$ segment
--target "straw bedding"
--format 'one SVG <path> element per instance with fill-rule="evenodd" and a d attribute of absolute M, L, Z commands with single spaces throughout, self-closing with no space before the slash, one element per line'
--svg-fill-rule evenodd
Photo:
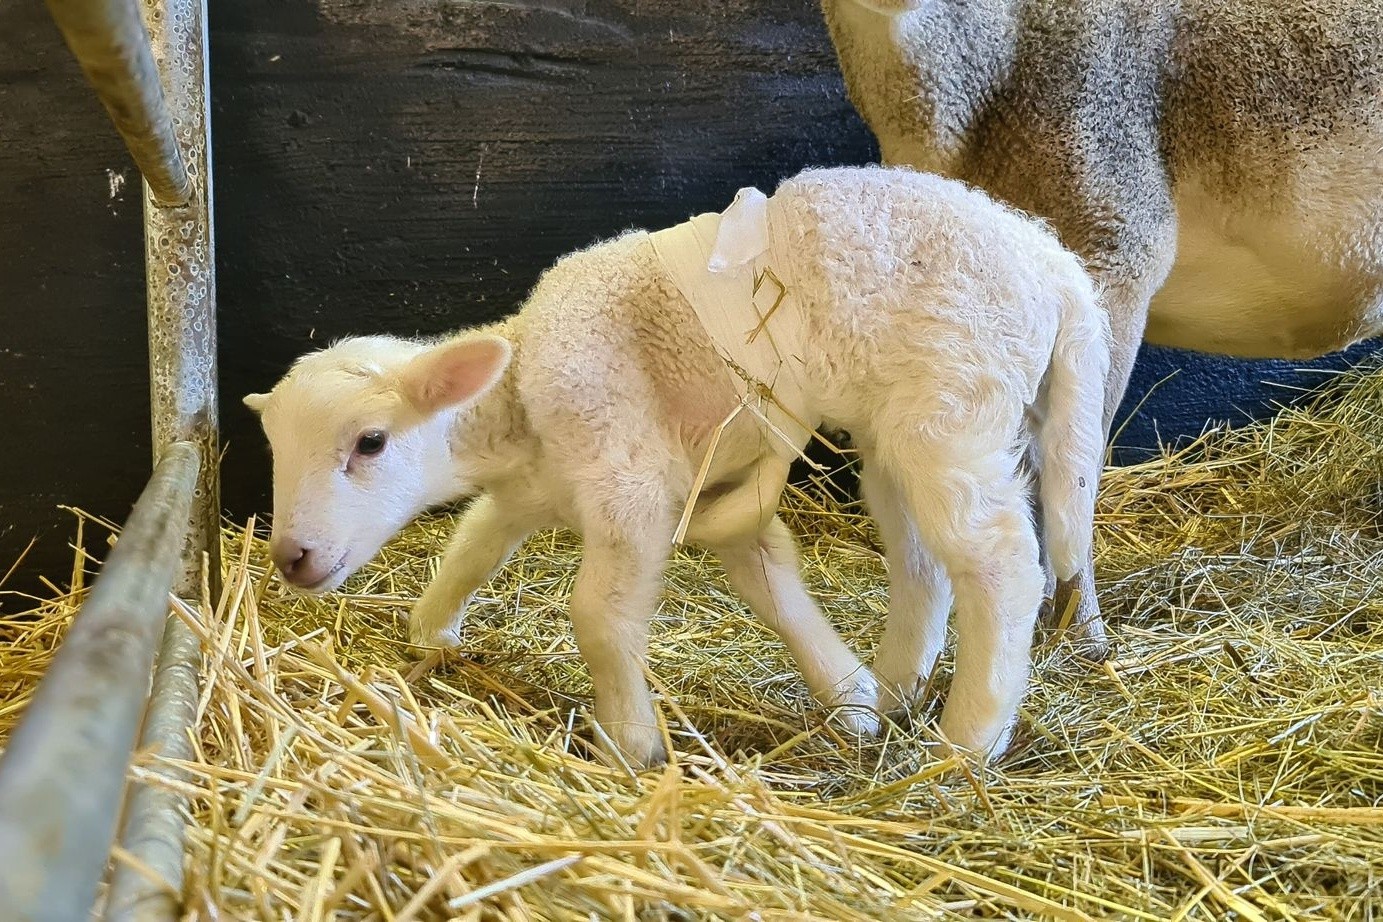
<path fill-rule="evenodd" d="M 175 782 L 190 798 L 187 898 L 190 919 L 920 919 L 924 918 L 1369 919 L 1383 916 L 1383 635 L 1379 616 L 1383 545 L 1378 526 L 1383 478 L 1383 371 L 1348 374 L 1310 405 L 1240 431 L 1211 433 L 1187 449 L 1106 474 L 1098 531 L 1100 590 L 1117 648 L 1107 664 L 1086 664 L 1059 635 L 1043 637 L 1016 753 L 984 769 L 929 762 L 923 748 L 934 701 L 908 725 L 864 746 L 823 727 L 783 651 L 730 594 L 714 560 L 693 551 L 677 555 L 655 629 L 650 668 L 676 756 L 673 765 L 637 776 L 589 760 L 588 683 L 563 612 L 579 549 L 565 534 L 537 536 L 473 606 L 460 653 L 429 656 L 406 645 L 405 613 L 429 578 L 447 533 L 445 516 L 413 526 L 341 595 L 314 601 L 284 595 L 267 572 L 264 544 L 242 528 L 227 531 L 225 593 L 212 605 L 182 610 L 206 640 L 205 683 L 194 757 Z M 808 491 L 788 498 L 792 526 L 802 536 L 810 584 L 851 643 L 870 649 L 886 608 L 884 570 L 871 527 L 857 512 Z M 81 597 L 81 579 L 29 618 L 0 624 L 0 721 L 9 729 Z M 160 759 L 145 752 L 132 771 L 147 780 Z"/>

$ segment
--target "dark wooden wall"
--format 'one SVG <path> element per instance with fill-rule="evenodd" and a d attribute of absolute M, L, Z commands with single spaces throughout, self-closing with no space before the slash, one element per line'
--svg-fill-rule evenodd
<path fill-rule="evenodd" d="M 10 569 L 32 539 L 39 538 L 23 569 L 5 588 L 36 590 L 40 572 L 62 583 L 73 559 L 67 549 L 72 519 L 56 507 L 62 503 L 123 516 L 149 472 L 147 357 L 143 318 L 143 243 L 139 180 L 121 143 L 38 0 L 0 4 L 0 424 L 0 576 Z M 15 600 L 0 598 L 0 611 L 15 607 Z"/>
<path fill-rule="evenodd" d="M 297 353 L 343 334 L 375 331 L 432 333 L 499 316 L 515 307 L 542 268 L 560 254 L 632 225 L 656 227 L 725 203 L 742 184 L 772 185 L 807 165 L 869 162 L 877 148 L 847 102 L 816 5 L 810 0 L 503 0 L 237 0 L 211 4 L 213 118 L 227 506 L 236 517 L 268 509 L 268 454 L 240 395 L 269 386 Z M 0 414 L 7 443 L 0 452 L 0 574 L 36 535 L 39 543 L 9 588 L 33 589 L 41 572 L 61 581 L 70 562 L 69 521 L 56 507 L 67 503 L 123 517 L 145 477 L 149 458 L 138 178 L 38 0 L 14 0 L 0 7 Z M 1156 392 L 1122 440 L 1135 448 L 1200 430 L 1207 419 L 1242 419 L 1291 394 L 1262 382 L 1314 382 L 1281 363 L 1230 364 L 1159 350 L 1141 364 L 1129 405 L 1177 367 L 1184 370 Z"/>

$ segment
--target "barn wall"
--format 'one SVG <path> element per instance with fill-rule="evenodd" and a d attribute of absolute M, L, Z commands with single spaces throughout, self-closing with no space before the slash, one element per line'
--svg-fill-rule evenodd
<path fill-rule="evenodd" d="M 140 181 L 96 97 L 89 89 L 41 3 L 0 3 L 0 421 L 6 444 L 0 450 L 0 576 L 4 576 L 32 539 L 38 539 L 21 572 L 3 588 L 37 591 L 39 573 L 63 583 L 71 566 L 71 517 L 56 508 L 64 503 L 123 516 L 148 475 L 149 446 Z M 0 598 L 0 611 L 16 608 L 16 600 Z"/>
<path fill-rule="evenodd" d="M 511 311 L 544 267 L 560 254 L 633 225 L 659 226 L 725 203 L 742 184 L 767 186 L 807 165 L 869 162 L 878 151 L 848 102 L 816 6 L 803 0 L 735 0 L 692 4 L 667 0 L 504 0 L 238 0 L 211 4 L 212 95 L 226 463 L 224 499 L 236 518 L 268 508 L 268 457 L 254 421 L 238 397 L 269 386 L 295 354 L 343 334 L 368 332 L 435 333 Z M 39 541 L 11 588 L 33 589 L 38 574 L 64 579 L 70 520 L 55 507 L 64 502 L 122 518 L 144 479 L 149 458 L 138 179 L 40 3 L 0 4 L 0 403 L 9 443 L 0 456 L 0 574 L 36 535 Z M 1299 385 L 1319 380 L 1279 363 L 1227 363 L 1159 349 L 1140 365 L 1130 404 L 1176 368 L 1182 371 L 1156 390 L 1122 440 L 1135 447 L 1200 430 L 1207 419 L 1242 419 L 1291 394 L 1263 380 Z"/>

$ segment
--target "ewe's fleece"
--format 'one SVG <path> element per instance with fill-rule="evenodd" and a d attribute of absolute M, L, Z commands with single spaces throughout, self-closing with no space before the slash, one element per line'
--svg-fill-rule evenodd
<path fill-rule="evenodd" d="M 1105 400 L 1106 427 L 1120 404 L 1141 342 L 1250 357 L 1311 358 L 1383 333 L 1383 4 L 1372 0 L 821 0 L 851 100 L 877 136 L 883 161 L 960 179 L 1052 224 L 1063 242 L 1085 260 L 1099 286 L 1113 334 Z M 1090 563 L 1075 582 L 1081 594 L 1075 621 L 1090 640 L 1104 639 Z"/>

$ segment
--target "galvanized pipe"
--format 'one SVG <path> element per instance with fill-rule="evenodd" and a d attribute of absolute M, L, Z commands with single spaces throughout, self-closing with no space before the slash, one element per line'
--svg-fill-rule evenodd
<path fill-rule="evenodd" d="M 156 461 L 164 446 L 189 439 L 201 447 L 205 462 L 193 497 L 189 532 L 182 551 L 175 590 L 186 599 L 201 596 L 204 560 L 213 598 L 219 591 L 220 518 L 216 316 L 206 0 L 146 0 L 145 12 L 151 47 L 168 90 L 179 143 L 185 154 L 191 194 L 185 207 L 165 207 L 150 185 L 146 187 L 145 224 L 152 432 Z M 181 915 L 186 799 L 171 786 L 151 784 L 132 786 L 120 843 L 139 867 L 117 862 L 113 868 L 104 916 L 106 922 L 172 922 Z M 168 620 L 141 744 L 177 761 L 191 757 L 189 736 L 198 697 L 199 643 L 184 623 L 177 616 Z M 177 772 L 166 764 L 153 770 L 176 780 Z"/>
<path fill-rule="evenodd" d="M 124 825 L 120 840 L 121 847 L 138 861 L 143 870 L 117 860 L 114 864 L 104 912 L 105 922 L 159 922 L 178 919 L 181 911 L 186 798 L 171 787 L 137 784 L 132 787 L 126 803 Z M 139 749 L 156 752 L 163 760 L 188 761 L 194 756 L 188 732 L 196 718 L 200 641 L 176 614 L 167 620 Z M 175 781 L 180 779 L 180 773 L 172 767 L 162 766 L 151 771 Z"/>
<path fill-rule="evenodd" d="M 151 403 L 155 472 L 114 551 L 0 762 L 0 914 L 6 919 L 79 919 L 87 916 L 107 858 L 139 713 L 149 701 L 140 744 L 174 760 L 187 758 L 197 696 L 198 642 L 179 618 L 166 616 L 168 591 L 196 599 L 207 571 L 213 595 L 219 589 L 219 447 L 206 6 L 201 0 L 72 0 L 46 0 L 59 29 L 105 106 L 145 179 L 145 223 Z M 126 807 L 122 844 L 140 867 L 116 866 L 104 910 L 107 920 L 171 920 L 178 916 L 182 879 L 184 800 L 166 787 L 136 786 Z M 148 685 L 158 624 L 164 627 L 152 700 Z"/>
<path fill-rule="evenodd" d="M 101 99 L 134 160 L 160 204 L 180 204 L 187 201 L 190 193 L 189 177 L 175 137 L 174 120 L 167 105 L 137 0 L 47 0 L 47 5 L 66 42 Z"/>
<path fill-rule="evenodd" d="M 180 146 L 185 153 L 192 197 L 181 207 L 162 207 L 151 189 L 145 189 L 145 238 L 151 417 L 155 463 L 165 446 L 181 440 L 194 441 L 201 449 L 204 462 L 193 505 L 191 528 L 176 586 L 179 596 L 196 599 L 201 596 L 204 554 L 208 557 L 212 596 L 218 593 L 220 532 L 217 333 L 207 49 L 206 0 L 146 0 L 151 48 L 167 86 Z"/>
<path fill-rule="evenodd" d="M 6 920 L 67 922 L 87 918 L 109 855 L 128 765 L 149 693 L 149 680 L 159 637 L 169 613 L 169 599 L 200 463 L 197 446 L 185 442 L 171 446 L 155 470 L 104 565 L 0 759 L 0 912 Z"/>

